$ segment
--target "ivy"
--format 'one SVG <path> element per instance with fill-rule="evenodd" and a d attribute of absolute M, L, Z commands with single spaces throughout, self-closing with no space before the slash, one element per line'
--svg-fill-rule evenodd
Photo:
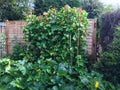
<path fill-rule="evenodd" d="M 72 8 L 66 5 L 66 6 L 60 9 L 59 11 L 53 8 L 54 9 L 50 9 L 47 13 L 46 11 L 43 16 L 39 16 L 31 15 L 33 16 L 28 16 L 27 20 L 28 24 L 25 28 L 24 31 L 25 36 L 24 36 L 27 42 L 30 43 L 27 50 L 27 55 L 26 55 L 29 60 L 34 62 L 36 60 L 41 59 L 45 59 L 50 58 L 58 62 L 67 62 L 72 65 L 76 65 L 77 59 L 78 54 L 79 56 L 80 54 L 83 59 L 83 57 L 86 52 L 85 53 L 86 39 L 86 32 L 88 24 L 87 15 L 87 13 L 83 10 L 75 8 L 76 7 Z"/>

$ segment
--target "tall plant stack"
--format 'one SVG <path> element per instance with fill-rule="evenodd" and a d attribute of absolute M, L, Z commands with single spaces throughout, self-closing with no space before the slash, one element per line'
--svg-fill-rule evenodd
<path fill-rule="evenodd" d="M 42 16 L 36 17 L 38 16 L 29 16 L 27 20 L 28 21 L 28 25 L 26 26 L 24 31 L 25 35 L 25 38 L 28 43 L 30 43 L 29 48 L 28 46 L 28 51 L 27 55 L 29 55 L 28 58 L 31 62 L 32 61 L 39 59 L 46 59 L 48 58 L 56 61 L 59 62 L 65 61 L 71 63 L 71 65 L 75 65 L 77 61 L 77 56 L 80 56 L 82 59 L 85 54 L 86 42 L 86 32 L 88 24 L 87 18 L 87 14 L 86 12 L 81 10 L 82 9 L 70 8 L 70 7 L 66 5 L 66 7 L 61 9 L 60 11 L 55 10 L 57 9 L 52 9 L 47 12 Z"/>

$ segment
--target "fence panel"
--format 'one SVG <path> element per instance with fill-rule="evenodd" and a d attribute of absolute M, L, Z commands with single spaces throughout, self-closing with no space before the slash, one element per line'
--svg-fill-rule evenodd
<path fill-rule="evenodd" d="M 12 51 L 12 49 L 14 45 L 14 41 L 17 40 L 17 42 L 23 42 L 23 28 L 27 23 L 24 21 L 7 21 L 6 24 L 6 36 L 7 36 L 6 40 L 6 44 L 7 54 L 10 54 Z"/>
<path fill-rule="evenodd" d="M 97 19 L 89 19 L 89 26 L 87 32 L 88 32 L 87 39 L 87 51 L 91 58 L 93 64 L 96 58 L 96 29 L 97 23 Z"/>

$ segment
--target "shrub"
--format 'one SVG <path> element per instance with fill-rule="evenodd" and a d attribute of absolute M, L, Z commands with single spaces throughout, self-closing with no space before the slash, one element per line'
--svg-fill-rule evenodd
<path fill-rule="evenodd" d="M 17 37 L 14 37 L 12 41 L 13 45 L 14 45 L 12 49 L 12 53 L 9 55 L 10 59 L 15 60 L 21 60 L 25 57 L 25 53 L 27 46 L 25 42 L 21 42 L 20 39 L 19 41 Z"/>
<path fill-rule="evenodd" d="M 100 72 L 104 74 L 104 77 L 105 79 L 114 83 L 120 83 L 120 74 L 119 70 L 120 64 L 120 40 L 119 42 L 120 36 L 120 29 L 118 26 L 119 31 L 118 29 L 114 34 L 113 42 L 109 45 L 108 46 L 106 51 L 105 52 L 101 52 L 101 54 L 99 62 L 97 63 L 97 67 Z"/>
<path fill-rule="evenodd" d="M 24 43 L 17 43 L 13 46 L 13 50 L 11 56 L 10 54 L 10 59 L 15 60 L 22 60 L 23 59 L 25 55 L 25 51 L 27 47 Z"/>
<path fill-rule="evenodd" d="M 24 37 L 29 45 L 27 49 L 26 60 L 27 58 L 29 62 L 33 62 L 34 63 L 39 60 L 43 60 L 44 61 L 48 59 L 52 60 L 58 63 L 58 66 L 62 64 L 62 67 L 67 66 L 66 71 L 60 71 L 63 72 L 65 78 L 63 82 L 66 86 L 66 76 L 68 79 L 68 76 L 71 77 L 72 75 L 72 80 L 74 80 L 74 78 L 78 78 L 79 74 L 82 73 L 80 74 L 84 73 L 85 67 L 85 63 L 86 57 L 85 59 L 86 53 L 85 47 L 86 45 L 86 32 L 88 24 L 87 18 L 87 14 L 83 9 L 83 11 L 80 9 L 72 8 L 66 5 L 66 6 L 62 8 L 58 11 L 55 9 L 51 9 L 42 16 L 38 16 L 40 17 L 33 15 L 34 16 L 29 16 L 27 20 L 28 21 L 28 25 L 25 27 L 24 32 L 25 36 Z M 69 73 L 68 75 L 66 74 Z"/>
<path fill-rule="evenodd" d="M 8 59 L 4 59 L 0 60 L 0 89 L 3 90 L 62 90 L 94 90 L 98 89 L 99 90 L 105 90 L 104 85 L 103 87 L 103 82 L 100 74 L 96 73 L 97 72 L 88 73 L 85 71 L 84 70 L 84 74 L 82 74 L 77 77 L 73 74 L 70 74 L 69 70 L 68 72 L 68 64 L 64 63 L 58 63 L 55 61 L 50 59 L 44 60 L 40 60 L 34 63 L 28 62 L 25 60 L 21 60 L 17 61 Z"/>
<path fill-rule="evenodd" d="M 24 32 L 26 40 L 29 44 L 28 49 L 28 54 L 26 55 L 30 61 L 33 61 L 39 59 L 43 59 L 50 58 L 57 61 L 58 62 L 62 62 L 62 61 L 71 63 L 73 66 L 73 64 L 75 65 L 77 61 L 77 56 L 79 55 L 81 60 L 86 54 L 85 50 L 86 42 L 86 32 L 88 24 L 87 18 L 87 14 L 84 10 L 82 11 L 81 9 L 77 10 L 76 8 L 72 8 L 68 6 L 65 7 L 60 9 L 60 11 L 58 11 L 55 9 L 51 9 L 42 16 L 36 17 L 38 16 L 29 16 L 27 20 L 28 21 L 28 25 L 25 28 Z"/>

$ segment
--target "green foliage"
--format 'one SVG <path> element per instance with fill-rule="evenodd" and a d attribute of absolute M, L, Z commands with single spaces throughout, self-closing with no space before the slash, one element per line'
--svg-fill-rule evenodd
<path fill-rule="evenodd" d="M 102 15 L 103 8 L 103 4 L 98 0 L 84 0 L 80 1 L 82 2 L 82 8 L 84 11 L 85 9 L 88 14 L 88 18 L 95 18 L 100 16 L 101 13 Z"/>
<path fill-rule="evenodd" d="M 107 12 L 103 14 L 102 13 L 101 20 L 102 23 L 101 24 L 100 37 L 100 41 L 101 39 L 100 43 L 101 41 L 102 50 L 105 51 L 107 50 L 107 46 L 111 43 L 112 43 L 114 35 L 114 32 L 116 32 L 116 26 L 120 26 L 120 22 L 119 24 L 120 20 L 119 21 L 120 16 L 120 10 L 116 10 L 112 12 Z"/>
<path fill-rule="evenodd" d="M 80 59 L 83 59 L 86 54 L 85 50 L 86 42 L 86 32 L 88 24 L 87 18 L 87 14 L 86 12 L 81 10 L 82 9 L 77 10 L 76 8 L 72 8 L 68 6 L 64 6 L 66 7 L 60 9 L 60 11 L 58 11 L 55 9 L 51 9 L 42 16 L 36 17 L 38 16 L 32 15 L 34 16 L 29 16 L 27 20 L 28 24 L 25 28 L 24 32 L 25 36 L 24 37 L 29 44 L 27 49 L 28 53 L 26 56 L 27 56 L 30 61 L 35 61 L 33 60 L 41 59 L 52 58 L 52 59 L 57 61 L 60 62 L 62 61 L 71 63 L 71 65 L 76 65 L 77 59 L 78 61 L 77 56 L 80 55 L 81 55 Z"/>
<path fill-rule="evenodd" d="M 84 11 L 78 10 L 75 8 L 71 8 L 67 6 L 58 11 L 54 9 L 49 10 L 49 11 L 42 16 L 39 17 L 35 16 L 29 16 L 27 20 L 28 24 L 25 28 L 24 32 L 26 41 L 27 41 L 28 45 L 28 47 L 26 51 L 27 54 L 25 55 L 27 60 L 16 60 L 4 59 L 0 60 L 0 83 L 1 89 L 5 90 L 96 90 L 96 89 L 100 90 L 104 90 L 104 87 L 102 83 L 102 76 L 99 74 L 95 72 L 88 73 L 88 71 L 86 67 L 86 59 L 85 44 L 86 46 L 85 41 L 86 31 L 88 23 L 87 18 L 87 13 Z M 15 52 L 17 52 L 16 49 Z M 97 86 L 96 84 L 97 81 Z"/>
<path fill-rule="evenodd" d="M 0 0 L 0 6 L 1 4 L 0 9 L 0 19 L 1 21 L 10 20 L 16 20 L 23 19 L 26 14 L 27 14 L 29 10 L 28 1 L 30 0 L 10 0 L 12 1 L 6 0 Z"/>
<path fill-rule="evenodd" d="M 68 71 L 69 68 L 67 63 L 61 62 L 62 63 L 58 63 L 52 59 L 40 60 L 34 63 L 28 62 L 26 60 L 18 61 L 13 61 L 9 59 L 3 59 L 1 60 L 0 61 L 0 90 L 62 90 L 97 90 L 95 89 L 101 90 L 105 90 L 103 84 L 103 82 L 101 78 L 101 75 L 95 72 L 91 72 L 90 74 L 85 71 L 84 70 L 84 74 L 81 73 L 79 76 L 79 73 L 76 77 L 76 73 L 75 71 L 71 73 L 71 72 Z M 99 84 L 98 88 L 95 88 L 95 86 L 96 80 Z"/>
<path fill-rule="evenodd" d="M 27 58 L 29 62 L 33 62 L 34 63 L 39 59 L 45 62 L 49 61 L 50 62 L 56 62 L 57 64 L 56 69 L 53 68 L 55 66 L 53 65 L 52 64 L 52 69 L 49 66 L 49 70 L 47 70 L 45 71 L 50 73 L 50 74 L 45 77 L 52 76 L 54 75 L 51 75 L 51 70 L 58 72 L 56 73 L 54 79 L 57 75 L 57 79 L 61 78 L 59 79 L 56 84 L 56 80 L 54 80 L 55 84 L 56 85 L 49 85 L 51 81 L 52 84 L 54 82 L 45 78 L 45 81 L 42 81 L 48 86 L 46 86 L 43 84 L 42 86 L 46 88 L 50 87 L 51 88 L 52 87 L 60 89 L 64 87 L 65 88 L 69 90 L 69 86 L 71 88 L 73 88 L 79 85 L 78 83 L 80 83 L 75 79 L 79 78 L 80 73 L 82 75 L 85 73 L 84 70 L 87 72 L 86 68 L 85 67 L 85 57 L 86 51 L 85 53 L 86 39 L 86 32 L 88 24 L 87 18 L 87 14 L 86 12 L 81 10 L 82 9 L 77 10 L 76 8 L 72 8 L 68 6 L 65 6 L 58 11 L 55 9 L 51 9 L 42 16 L 36 17 L 38 16 L 29 16 L 27 20 L 28 21 L 28 25 L 25 27 L 24 32 L 25 36 L 24 37 L 29 44 L 27 51 L 26 58 Z M 44 64 L 46 65 L 42 67 L 48 67 L 49 65 Z M 58 71 L 55 70 L 57 69 Z M 47 74 L 43 75 L 44 76 Z"/>
<path fill-rule="evenodd" d="M 100 16 L 101 13 L 102 15 L 103 9 L 103 5 L 100 1 L 96 0 L 35 0 L 34 5 L 35 3 L 34 11 L 35 9 L 35 15 L 42 15 L 44 11 L 45 13 L 47 11 L 51 8 L 57 8 L 59 11 L 59 9 L 67 4 L 71 7 L 82 7 L 82 9 L 87 11 L 88 15 L 88 18 L 95 18 Z"/>
<path fill-rule="evenodd" d="M 27 46 L 25 44 L 21 43 L 17 43 L 13 46 L 13 50 L 11 55 L 10 56 L 11 59 L 14 60 L 22 60 L 24 57 L 26 49 Z"/>
<path fill-rule="evenodd" d="M 13 44 L 14 42 L 14 45 L 12 51 L 12 55 L 11 53 L 9 57 L 11 58 L 9 59 L 16 60 L 22 60 L 24 58 L 25 54 L 25 53 L 27 46 L 26 44 L 17 39 L 17 37 L 14 37 L 12 41 Z"/>
<path fill-rule="evenodd" d="M 105 82 L 102 79 L 102 75 L 94 71 L 92 71 L 88 73 L 88 70 L 86 66 L 87 61 L 85 47 L 86 44 L 85 39 L 86 35 L 86 31 L 88 24 L 87 18 L 87 14 L 86 12 L 81 10 L 82 9 L 71 8 L 67 6 L 59 10 L 58 12 L 56 9 L 51 9 L 42 16 L 36 17 L 38 16 L 29 16 L 27 20 L 29 24 L 25 27 L 24 32 L 24 38 L 26 39 L 26 43 L 28 44 L 27 48 L 23 50 L 26 50 L 25 58 L 21 60 L 12 60 L 5 58 L 0 60 L 0 90 L 106 90 L 106 87 L 114 88 L 114 87 L 111 83 Z M 19 51 L 17 46 L 14 51 L 15 54 Z"/>
<path fill-rule="evenodd" d="M 112 83 L 107 81 L 103 81 L 104 86 L 106 89 L 107 90 L 119 90 L 120 88 L 120 84 L 112 84 Z"/>
<path fill-rule="evenodd" d="M 104 77 L 105 79 L 114 83 L 120 83 L 120 74 L 119 70 L 120 64 L 120 40 L 119 42 L 120 36 L 120 29 L 118 26 L 119 31 L 118 29 L 114 34 L 113 42 L 109 45 L 108 46 L 106 51 L 101 53 L 100 61 L 97 63 L 97 67 L 100 72 L 104 74 Z"/>
<path fill-rule="evenodd" d="M 108 5 L 104 7 L 103 12 L 104 13 L 112 11 L 116 10 L 115 9 L 112 5 Z"/>
<path fill-rule="evenodd" d="M 80 0 L 35 0 L 34 2 L 35 8 L 34 6 L 35 15 L 39 15 L 44 13 L 42 12 L 45 12 L 49 10 L 51 8 L 55 8 L 60 9 L 60 8 L 65 6 L 67 4 L 72 7 L 79 7 L 80 5 Z"/>

